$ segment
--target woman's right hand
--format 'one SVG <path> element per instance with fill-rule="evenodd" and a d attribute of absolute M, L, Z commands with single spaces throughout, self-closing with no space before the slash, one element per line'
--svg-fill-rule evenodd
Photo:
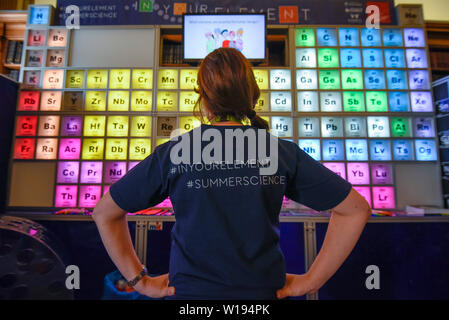
<path fill-rule="evenodd" d="M 175 288 L 168 286 L 169 282 L 168 273 L 160 276 L 154 277 L 144 276 L 134 287 L 134 289 L 141 294 L 148 296 L 152 298 L 162 298 L 167 296 L 171 296 L 175 294 Z"/>
<path fill-rule="evenodd" d="M 277 291 L 277 298 L 282 299 L 288 297 L 295 297 L 302 296 L 309 293 L 313 293 L 317 291 L 308 274 L 297 275 L 295 274 L 286 274 L 286 282 L 283 288 Z"/>

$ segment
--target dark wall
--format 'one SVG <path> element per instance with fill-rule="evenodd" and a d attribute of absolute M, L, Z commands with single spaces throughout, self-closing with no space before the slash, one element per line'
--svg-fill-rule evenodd
<path fill-rule="evenodd" d="M 385 299 L 389 300 L 406 299 L 449 299 L 449 223 L 438 223 L 368 223 L 360 239 L 352 253 L 336 273 L 319 291 L 319 299 L 350 299 L 373 300 Z M 364 282 L 371 275 L 364 272 L 369 265 L 376 265 L 379 269 L 380 288 L 368 290 Z M 324 223 L 317 223 L 317 250 L 321 248 L 328 225 Z"/>
<path fill-rule="evenodd" d="M 8 177 L 9 163 L 15 116 L 16 104 L 19 84 L 1 75 L 0 76 L 0 212 L 4 210 L 6 203 L 7 177 Z"/>

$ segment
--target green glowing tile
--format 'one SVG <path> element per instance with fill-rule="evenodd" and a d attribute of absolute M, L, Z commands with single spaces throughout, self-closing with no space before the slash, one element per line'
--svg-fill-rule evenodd
<path fill-rule="evenodd" d="M 295 30 L 295 40 L 296 46 L 301 47 L 311 47 L 315 46 L 315 36 L 314 29 L 312 28 L 299 28 Z"/>
<path fill-rule="evenodd" d="M 365 110 L 365 105 L 364 96 L 363 92 L 344 91 L 346 92 L 343 92 L 343 99 L 344 111 L 347 112 L 364 112 Z"/>
<path fill-rule="evenodd" d="M 340 89 L 340 75 L 338 70 L 320 70 L 319 75 L 319 85 L 320 89 L 327 90 L 331 90 Z"/>

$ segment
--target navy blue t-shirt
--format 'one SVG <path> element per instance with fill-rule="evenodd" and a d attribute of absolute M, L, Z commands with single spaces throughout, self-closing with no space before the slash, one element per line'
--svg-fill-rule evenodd
<path fill-rule="evenodd" d="M 134 212 L 157 205 L 169 196 L 177 219 L 172 231 L 169 275 L 170 283 L 176 290 L 175 299 L 275 299 L 277 290 L 283 287 L 285 280 L 285 262 L 279 243 L 280 236 L 279 215 L 284 195 L 288 198 L 319 211 L 333 208 L 345 199 L 351 189 L 351 184 L 310 157 L 294 143 L 276 138 L 267 133 L 258 136 L 256 128 L 248 126 L 217 126 L 204 125 L 181 136 L 187 140 L 189 147 L 180 150 L 178 141 L 170 141 L 157 147 L 153 153 L 131 170 L 110 188 L 110 194 L 119 207 L 129 212 Z M 265 143 L 265 152 L 255 157 L 251 147 L 254 143 L 244 145 L 243 158 L 237 156 L 240 146 L 235 138 L 230 145 L 222 144 L 221 155 L 217 146 L 211 152 L 211 144 L 216 139 L 206 138 L 195 148 L 195 138 L 214 128 L 224 137 L 230 132 L 237 130 L 256 138 L 257 152 Z M 268 154 L 270 141 L 267 136 L 278 143 L 278 154 L 275 160 L 277 169 L 274 174 L 262 175 L 261 169 L 268 166 L 267 158 L 260 155 Z M 212 160 L 196 159 L 194 153 L 199 150 L 204 154 L 213 156 Z M 179 163 L 179 155 L 190 160 Z M 229 155 L 229 149 L 234 153 Z M 174 154 L 178 160 L 173 160 Z"/>

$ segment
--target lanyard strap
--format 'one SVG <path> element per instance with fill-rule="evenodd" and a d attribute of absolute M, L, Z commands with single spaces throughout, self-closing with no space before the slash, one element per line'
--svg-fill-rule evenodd
<path fill-rule="evenodd" d="M 228 121 L 242 124 L 243 125 L 242 121 L 237 119 L 234 115 L 225 115 L 227 116 L 216 117 L 212 120 L 209 122 L 212 124 L 214 124 L 218 122 L 223 122 Z"/>

